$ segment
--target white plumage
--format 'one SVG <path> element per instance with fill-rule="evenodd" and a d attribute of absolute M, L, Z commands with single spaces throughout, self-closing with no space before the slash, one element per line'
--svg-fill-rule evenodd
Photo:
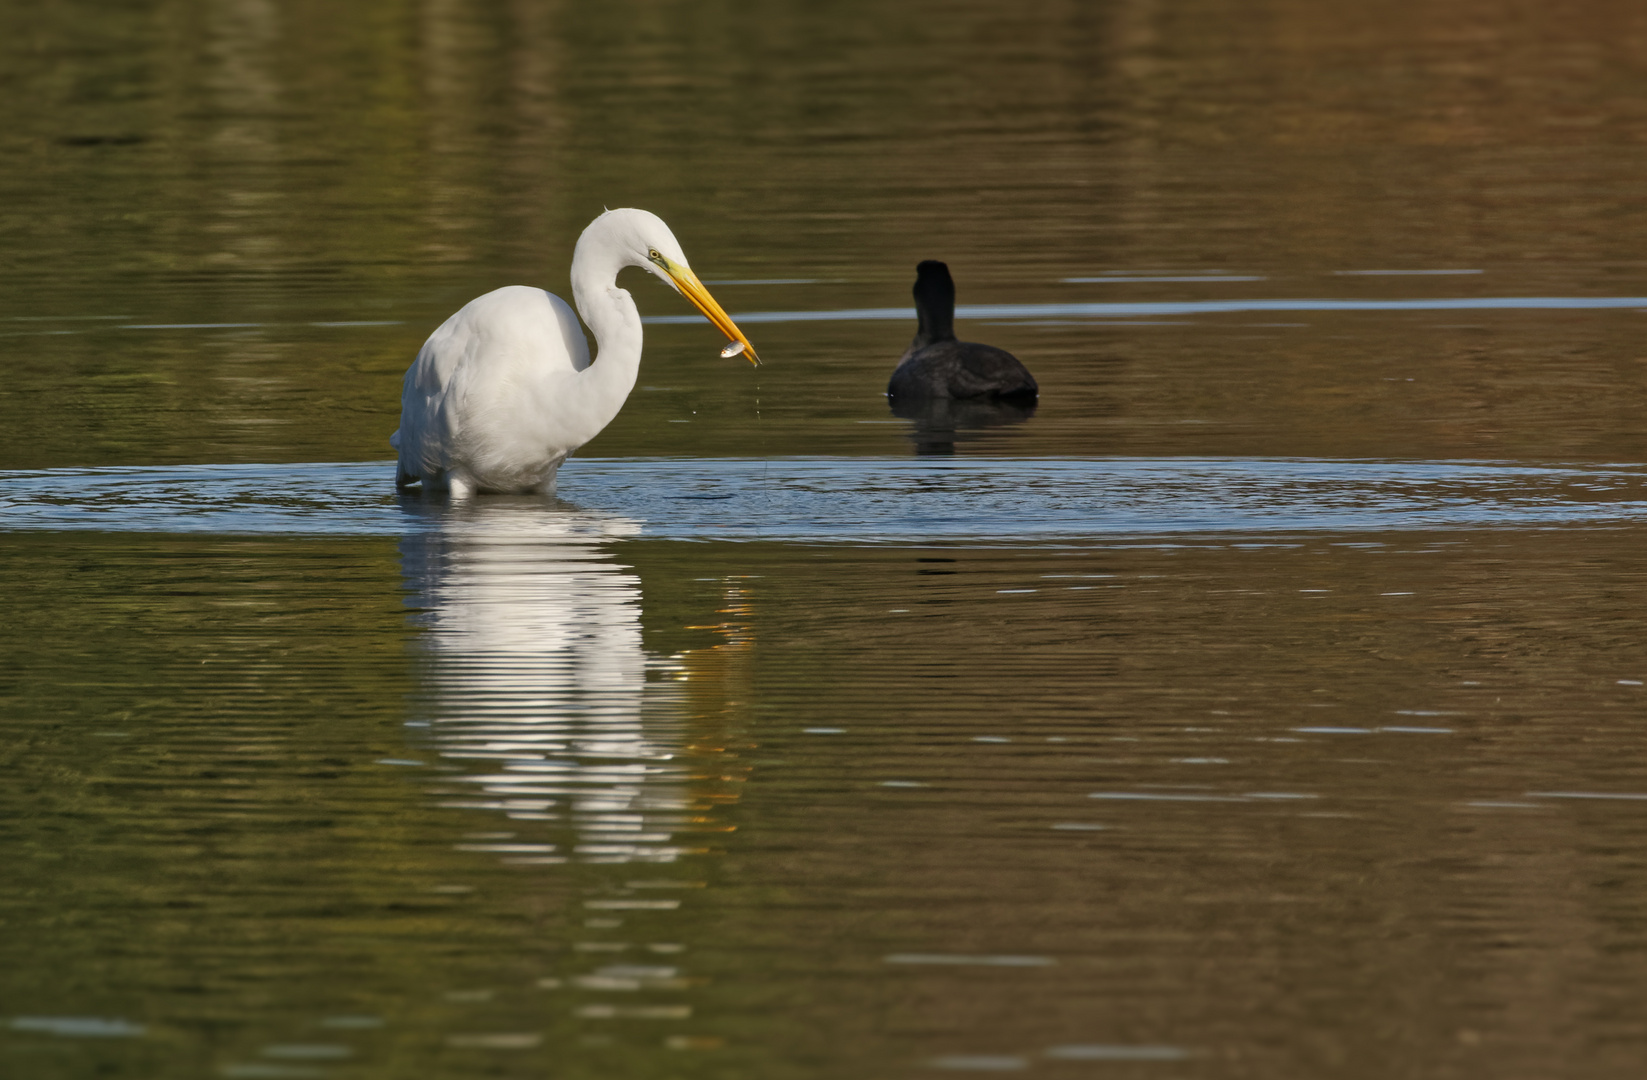
<path fill-rule="evenodd" d="M 585 229 L 576 246 L 571 272 L 576 314 L 561 298 L 527 286 L 504 287 L 470 301 L 427 339 L 403 381 L 401 425 L 389 441 L 398 451 L 397 487 L 421 482 L 426 491 L 462 498 L 478 493 L 546 493 L 553 490 L 557 468 L 572 451 L 592 439 L 616 416 L 634 385 L 643 346 L 640 316 L 629 292 L 616 286 L 617 273 L 629 265 L 648 269 L 681 292 L 756 364 L 755 349 L 697 279 L 672 233 L 658 217 L 643 210 L 622 209 L 606 212 Z M 592 361 L 578 313 L 595 336 L 598 352 Z"/>

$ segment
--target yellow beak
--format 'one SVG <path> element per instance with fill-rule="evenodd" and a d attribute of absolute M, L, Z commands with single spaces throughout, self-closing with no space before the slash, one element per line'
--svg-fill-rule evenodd
<path fill-rule="evenodd" d="M 718 329 L 732 341 L 740 342 L 744 346 L 743 353 L 754 364 L 758 366 L 760 362 L 753 345 L 709 293 L 690 268 L 662 259 L 661 264 L 681 293 Z"/>

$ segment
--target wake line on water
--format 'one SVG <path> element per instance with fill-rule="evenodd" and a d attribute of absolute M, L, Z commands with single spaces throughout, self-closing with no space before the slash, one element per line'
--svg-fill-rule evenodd
<path fill-rule="evenodd" d="M 1482 297 L 1460 298 L 1365 300 L 1311 298 L 1192 301 L 1096 302 L 1026 304 L 959 305 L 954 313 L 958 319 L 1016 320 L 1081 317 L 1098 319 L 1213 314 L 1282 312 L 1366 312 L 1504 310 L 1647 310 L 1647 297 Z M 109 331 L 181 331 L 275 329 L 299 327 L 330 329 L 374 328 L 403 325 L 403 320 L 347 320 L 300 322 L 128 323 L 96 330 L 55 329 L 0 333 L 0 337 L 78 334 Z M 763 311 L 732 313 L 738 323 L 771 323 L 851 321 L 902 321 L 914 318 L 910 307 L 800 311 Z M 699 314 L 642 317 L 647 325 L 690 325 L 707 321 Z M 66 319 L 108 319 L 125 317 L 77 316 Z M 1097 282 L 1123 281 L 1128 279 L 1070 279 Z M 1183 278 L 1189 280 L 1239 280 L 1232 278 Z"/>
<path fill-rule="evenodd" d="M 1327 299 L 1255 299 L 1247 300 L 961 305 L 954 311 L 958 319 L 1020 319 L 1084 317 L 1102 318 L 1264 312 L 1445 311 L 1476 310 L 1566 310 L 1647 309 L 1647 298 L 1627 297 L 1486 297 L 1460 298 L 1371 300 Z M 833 321 L 910 320 L 914 317 L 910 307 L 845 309 L 829 311 L 776 311 L 740 313 L 733 316 L 740 324 Z M 642 322 L 660 325 L 703 322 L 699 315 L 645 317 Z"/>
<path fill-rule="evenodd" d="M 949 541 L 1102 542 L 1105 538 L 1495 528 L 1619 527 L 1647 524 L 1647 465 L 1546 465 L 1504 462 L 1222 458 L 818 458 L 755 459 L 575 459 L 562 469 L 559 498 L 487 497 L 456 506 L 393 492 L 393 462 L 67 469 L 0 472 L 0 532 L 50 530 L 243 534 L 394 536 L 430 532 L 511 542 L 588 541 L 626 537 L 908 544 Z"/>

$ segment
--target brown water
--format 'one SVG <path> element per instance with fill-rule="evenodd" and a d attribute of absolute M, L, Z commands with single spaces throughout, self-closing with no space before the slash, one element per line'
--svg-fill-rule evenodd
<path fill-rule="evenodd" d="M 1637 1077 L 1647 1056 L 1647 779 L 1644 353 L 1647 14 L 1626 3 L 1166 4 L 317 4 L 222 0 L 201 4 L 11 6 L 0 12 L 0 357 L 0 596 L 0 1073 L 27 1077 L 873 1077 L 1005 1072 L 1054 1077 Z M 626 278 L 650 324 L 641 384 L 617 421 L 563 472 L 562 501 L 496 500 L 463 511 L 394 497 L 387 457 L 401 374 L 424 335 L 471 295 L 511 282 L 564 289 L 576 233 L 606 204 L 656 210 L 769 363 L 718 360 L 716 335 L 664 288 Z M 900 318 L 919 258 L 947 259 L 959 285 L 962 335 L 1013 349 L 1044 388 L 1033 417 L 893 417 L 880 390 L 914 323 Z"/>

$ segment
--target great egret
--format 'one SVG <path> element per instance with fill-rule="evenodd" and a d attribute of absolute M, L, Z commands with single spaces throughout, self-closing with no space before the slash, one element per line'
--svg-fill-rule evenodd
<path fill-rule="evenodd" d="M 896 401 L 917 401 L 941 399 L 986 399 L 1033 403 L 1038 395 L 1038 384 L 1024 366 L 1008 352 L 988 345 L 957 341 L 953 331 L 955 288 L 946 264 L 940 261 L 930 260 L 919 262 L 913 291 L 918 319 L 918 332 L 890 378 L 886 393 Z"/>
<path fill-rule="evenodd" d="M 607 210 L 582 232 L 574 251 L 570 274 L 577 311 L 547 291 L 524 286 L 506 286 L 470 301 L 430 335 L 404 377 L 400 428 L 389 439 L 399 454 L 396 482 L 398 489 L 420 482 L 426 491 L 464 498 L 477 493 L 545 493 L 553 491 L 557 469 L 570 453 L 594 437 L 615 417 L 635 384 L 642 350 L 642 323 L 630 293 L 616 286 L 617 272 L 633 265 L 653 272 L 687 298 L 732 342 L 722 355 L 743 354 L 758 365 L 756 351 L 691 270 L 677 240 L 661 219 L 641 209 Z M 577 316 L 581 314 L 599 348 L 593 362 Z"/>

